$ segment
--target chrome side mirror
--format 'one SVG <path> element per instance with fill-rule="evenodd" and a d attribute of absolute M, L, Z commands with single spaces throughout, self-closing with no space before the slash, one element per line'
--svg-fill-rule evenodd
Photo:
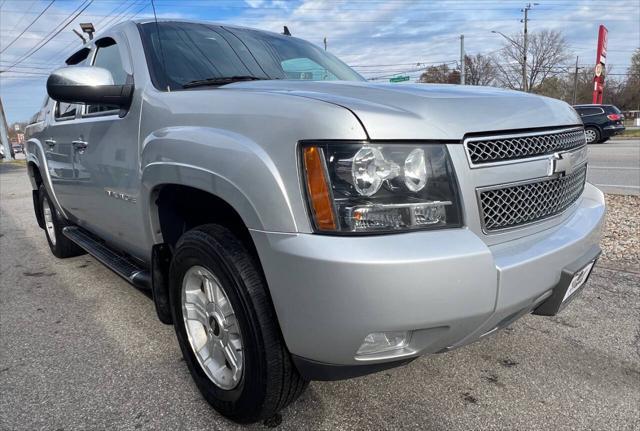
<path fill-rule="evenodd" d="M 115 85 L 111 73 L 103 68 L 87 66 L 73 66 L 59 69 L 53 72 L 47 80 L 47 92 L 52 99 L 60 102 L 107 105 L 114 105 L 125 109 L 130 106 L 134 88 L 133 84 Z"/>

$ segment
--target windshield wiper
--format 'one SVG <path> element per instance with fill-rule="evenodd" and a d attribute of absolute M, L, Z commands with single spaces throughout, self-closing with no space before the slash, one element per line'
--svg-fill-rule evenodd
<path fill-rule="evenodd" d="M 263 80 L 268 79 L 254 76 L 246 75 L 237 75 L 239 76 L 221 77 L 215 77 L 198 80 L 191 81 L 183 84 L 182 88 L 189 88 L 201 86 L 207 86 L 224 85 L 229 84 L 235 82 L 246 81 Z"/>

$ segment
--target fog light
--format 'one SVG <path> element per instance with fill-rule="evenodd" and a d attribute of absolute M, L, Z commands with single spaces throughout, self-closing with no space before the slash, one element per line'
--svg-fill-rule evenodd
<path fill-rule="evenodd" d="M 391 331 L 389 332 L 377 332 L 371 333 L 364 338 L 364 342 L 360 347 L 357 352 L 358 355 L 366 355 L 385 352 L 402 348 L 408 346 L 409 336 L 409 331 Z"/>

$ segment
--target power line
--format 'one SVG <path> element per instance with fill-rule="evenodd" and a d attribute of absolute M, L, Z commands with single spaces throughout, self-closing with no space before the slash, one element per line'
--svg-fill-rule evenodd
<path fill-rule="evenodd" d="M 46 37 L 40 44 L 33 48 L 25 54 L 10 66 L 6 69 L 0 72 L 6 72 L 10 70 L 18 64 L 29 58 L 47 44 L 74 21 L 85 10 L 92 4 L 94 0 L 84 0 L 86 1 L 76 8 L 69 16 L 70 19 L 66 24 L 56 31 L 55 29 L 50 33 L 54 33 L 50 37 Z M 63 24 L 67 20 L 64 20 L 59 26 Z"/>
<path fill-rule="evenodd" d="M 20 37 L 34 25 L 37 20 L 52 6 L 55 1 L 56 0 L 52 0 L 38 15 L 34 20 L 32 20 L 30 24 L 15 38 L 6 46 L 0 52 L 0 54 L 3 53 L 17 41 L 18 41 Z"/>
<path fill-rule="evenodd" d="M 102 28 L 104 23 L 112 18 L 117 11 L 118 15 L 120 12 L 118 11 L 121 7 L 126 5 L 126 2 L 122 1 L 106 15 L 98 15 L 104 17 L 95 27 L 99 33 Z M 46 61 L 53 61 L 55 58 L 66 57 L 68 56 L 63 54 L 70 47 L 78 44 L 78 40 L 74 38 L 74 39 L 53 55 L 47 58 Z"/>

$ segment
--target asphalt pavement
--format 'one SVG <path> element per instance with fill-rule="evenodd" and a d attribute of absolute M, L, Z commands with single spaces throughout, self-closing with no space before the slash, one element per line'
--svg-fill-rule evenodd
<path fill-rule="evenodd" d="M 640 139 L 632 140 L 612 140 L 602 144 L 589 145 L 589 157 L 588 180 L 599 188 L 607 193 L 640 195 Z"/>
<path fill-rule="evenodd" d="M 59 261 L 49 251 L 44 234 L 33 217 L 30 188 L 24 168 L 0 164 L 0 430 L 148 429 L 159 430 L 206 429 L 227 430 L 267 428 L 262 423 L 243 428 L 224 419 L 206 404 L 193 384 L 177 345 L 173 329 L 157 321 L 151 298 L 132 287 L 88 255 Z M 601 263 L 595 270 L 586 290 L 555 318 L 527 316 L 506 329 L 473 345 L 445 354 L 423 357 L 404 367 L 361 378 L 338 382 L 313 382 L 300 399 L 282 412 L 280 430 L 415 430 L 536 429 L 573 430 L 577 429 L 632 430 L 640 428 L 640 272 L 615 270 Z"/>

